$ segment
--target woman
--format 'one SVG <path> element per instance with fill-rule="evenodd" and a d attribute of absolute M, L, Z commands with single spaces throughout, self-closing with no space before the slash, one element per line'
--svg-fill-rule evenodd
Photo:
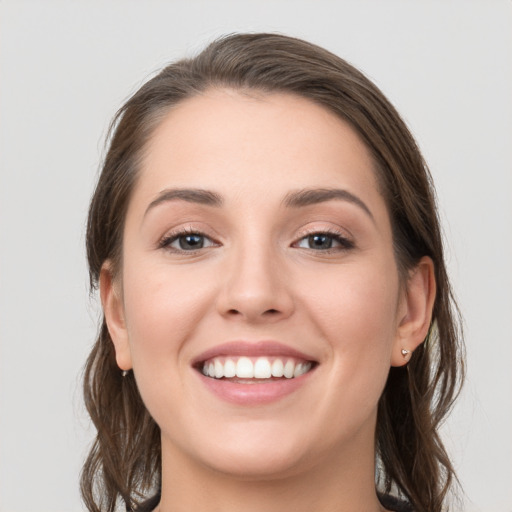
<path fill-rule="evenodd" d="M 195 58 L 171 64 L 133 95 L 115 117 L 109 149 L 89 212 L 87 240 L 91 285 L 99 288 L 105 317 L 85 370 L 85 401 L 98 433 L 82 473 L 82 492 L 89 511 L 113 510 L 120 499 L 128 510 L 167 512 L 197 510 L 385 511 L 390 510 L 441 511 L 455 474 L 437 431 L 456 395 L 461 374 L 455 311 L 444 261 L 431 177 L 410 133 L 396 111 L 370 81 L 343 60 L 312 44 L 278 34 L 233 35 L 214 42 Z"/>

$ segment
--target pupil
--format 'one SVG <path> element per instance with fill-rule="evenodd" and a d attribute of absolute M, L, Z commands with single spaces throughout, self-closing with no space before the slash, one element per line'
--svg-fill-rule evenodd
<path fill-rule="evenodd" d="M 309 241 L 310 245 L 312 248 L 316 248 L 327 249 L 332 247 L 332 238 L 326 235 L 318 234 L 314 235 L 309 236 Z"/>
<path fill-rule="evenodd" d="M 199 235 L 194 234 L 184 236 L 179 238 L 179 244 L 181 249 L 197 249 L 203 247 L 203 237 Z"/>

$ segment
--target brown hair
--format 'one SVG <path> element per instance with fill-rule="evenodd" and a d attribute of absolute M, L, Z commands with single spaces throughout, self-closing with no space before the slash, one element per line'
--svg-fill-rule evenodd
<path fill-rule="evenodd" d="M 195 58 L 182 60 L 168 66 L 139 89 L 118 112 L 111 126 L 110 145 L 90 207 L 87 228 L 87 251 L 92 289 L 97 288 L 101 266 L 109 259 L 115 274 L 120 268 L 124 220 L 146 144 L 156 126 L 174 104 L 212 88 L 225 88 L 292 93 L 322 105 L 350 124 L 369 149 L 375 162 L 379 182 L 390 214 L 397 265 L 403 279 L 423 256 L 430 256 L 434 262 L 437 290 L 431 328 L 425 341 L 414 353 L 407 367 L 392 368 L 379 405 L 376 435 L 377 459 L 377 487 L 380 492 L 393 492 L 406 497 L 418 512 L 440 512 L 455 474 L 438 433 L 439 426 L 455 399 L 462 377 L 460 322 L 445 268 L 442 241 L 431 176 L 414 140 L 402 119 L 376 86 L 347 62 L 319 47 L 301 40 L 276 34 L 235 34 L 216 40 Z M 145 494 L 159 486 L 161 473 L 160 433 L 141 400 L 132 373 L 124 379 L 116 364 L 113 344 L 104 320 L 99 335 L 86 364 L 84 379 L 85 404 L 98 433 L 83 468 L 81 482 L 82 495 L 89 512 L 113 511 L 120 498 L 129 510 L 133 509 Z"/>

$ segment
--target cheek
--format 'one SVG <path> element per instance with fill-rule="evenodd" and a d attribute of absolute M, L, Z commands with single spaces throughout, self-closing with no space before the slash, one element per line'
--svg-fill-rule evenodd
<path fill-rule="evenodd" d="M 160 367 L 163 361 L 175 362 L 186 339 L 193 335 L 198 323 L 215 294 L 208 282 L 200 273 L 189 273 L 180 268 L 158 263 L 151 265 L 145 263 L 143 267 L 135 262 L 127 261 L 125 266 L 124 297 L 127 327 L 134 367 L 141 364 L 154 366 L 155 370 Z"/>
<path fill-rule="evenodd" d="M 190 350 L 188 341 L 197 335 L 197 331 L 201 328 L 201 319 L 206 315 L 215 295 L 214 289 L 206 284 L 204 273 L 190 273 L 181 268 L 159 263 L 153 264 L 125 260 L 125 278 L 123 284 L 126 319 L 133 368 L 140 394 L 147 409 L 159 425 L 179 425 L 182 412 L 187 406 L 187 390 L 183 387 L 190 369 L 183 354 Z"/>
<path fill-rule="evenodd" d="M 366 396 L 372 402 L 378 400 L 389 371 L 393 345 L 396 335 L 399 282 L 394 260 L 388 262 L 376 263 L 341 268 L 322 279 L 317 275 L 314 295 L 310 293 L 303 299 L 308 302 L 310 314 L 316 329 L 326 341 L 329 352 L 327 359 L 332 366 L 333 390 L 345 389 L 347 397 L 351 395 L 362 399 Z"/>
<path fill-rule="evenodd" d="M 395 333 L 399 285 L 397 272 L 393 260 L 378 263 L 372 262 L 366 264 L 341 266 L 332 272 L 316 273 L 310 282 L 314 282 L 314 287 L 310 286 L 302 293 L 304 302 L 308 303 L 318 317 L 318 328 L 325 329 L 332 344 L 340 348 L 347 347 L 360 347 L 369 343 L 375 343 L 387 341 Z M 360 342 L 366 340 L 364 345 Z"/>
<path fill-rule="evenodd" d="M 385 385 L 390 367 L 391 354 L 396 332 L 396 308 L 398 293 L 398 280 L 393 264 L 379 267 L 372 266 L 347 269 L 325 281 L 324 288 L 329 293 L 316 293 L 316 302 L 309 302 L 316 329 L 327 342 L 329 352 L 324 369 L 327 377 L 323 396 L 319 405 L 322 412 L 319 417 L 329 416 L 330 421 L 322 425 L 326 439 L 343 437 L 355 432 L 364 424 L 373 430 L 377 405 Z"/>

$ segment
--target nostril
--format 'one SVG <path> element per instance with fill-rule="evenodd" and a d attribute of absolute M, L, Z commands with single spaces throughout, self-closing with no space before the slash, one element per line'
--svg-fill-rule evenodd
<path fill-rule="evenodd" d="M 280 311 L 276 309 L 272 308 L 267 310 L 263 311 L 262 315 L 265 316 L 275 316 L 280 314 Z M 239 310 L 234 308 L 227 310 L 227 314 L 231 316 L 242 315 L 243 313 Z"/>

